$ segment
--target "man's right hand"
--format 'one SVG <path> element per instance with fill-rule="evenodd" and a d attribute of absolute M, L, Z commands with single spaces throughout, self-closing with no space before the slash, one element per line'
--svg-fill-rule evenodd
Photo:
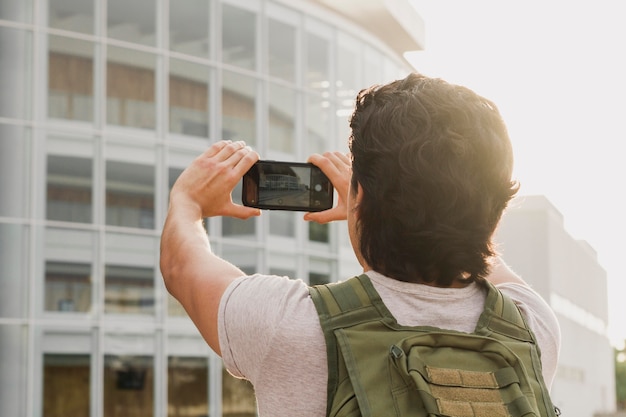
<path fill-rule="evenodd" d="M 258 154 L 250 149 L 244 142 L 219 141 L 214 144 L 192 162 L 183 172 L 174 184 L 170 196 L 170 208 L 184 208 L 188 210 L 194 210 L 197 216 L 205 217 L 222 216 L 234 217 L 243 219 L 260 215 L 260 210 L 232 203 L 232 191 L 243 176 L 259 158 Z"/>
<path fill-rule="evenodd" d="M 351 178 L 351 161 L 348 155 L 338 152 L 327 152 L 322 155 L 314 154 L 309 157 L 308 162 L 312 163 L 320 168 L 332 183 L 338 195 L 338 201 L 336 206 L 330 209 L 323 211 L 306 213 L 303 220 L 314 221 L 318 223 L 327 223 L 333 221 L 347 219 L 347 201 Z"/>

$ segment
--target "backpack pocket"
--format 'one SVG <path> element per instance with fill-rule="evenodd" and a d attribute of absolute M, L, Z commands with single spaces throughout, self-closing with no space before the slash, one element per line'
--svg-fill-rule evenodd
<path fill-rule="evenodd" d="M 400 343 L 392 345 L 389 350 L 392 391 L 398 415 L 414 415 L 416 409 L 424 409 L 427 416 L 466 417 L 511 417 L 538 416 L 535 396 L 529 383 L 527 373 L 522 363 L 512 350 L 499 341 L 481 336 L 460 333 L 458 334 L 432 332 L 403 339 Z"/>

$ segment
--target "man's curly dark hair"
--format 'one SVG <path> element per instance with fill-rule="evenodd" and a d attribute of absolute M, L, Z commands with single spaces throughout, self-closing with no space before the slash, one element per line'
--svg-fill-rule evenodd
<path fill-rule="evenodd" d="M 512 180 L 513 152 L 506 127 L 496 105 L 467 88 L 413 73 L 401 80 L 363 90 L 357 96 L 355 110 L 351 118 L 352 192 L 360 185 L 364 194 L 357 208 L 357 228 L 362 256 L 374 270 L 400 281 L 429 283 L 439 286 L 450 286 L 454 280 L 462 277 L 470 281 L 483 278 L 489 273 L 489 260 L 494 254 L 492 236 L 504 210 L 519 188 L 518 183 Z"/>

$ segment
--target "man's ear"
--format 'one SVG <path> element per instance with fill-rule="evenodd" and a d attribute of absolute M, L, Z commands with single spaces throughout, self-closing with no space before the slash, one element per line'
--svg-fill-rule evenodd
<path fill-rule="evenodd" d="M 361 184 L 357 182 L 357 187 L 356 204 L 357 206 L 360 205 L 363 195 L 364 192 L 363 191 Z"/>
<path fill-rule="evenodd" d="M 350 198 L 354 198 L 352 209 L 353 214 L 354 214 L 358 220 L 359 208 L 359 207 L 363 197 L 364 192 L 362 187 L 360 183 L 357 182 L 356 193 L 353 188 L 350 192 L 351 195 Z"/>

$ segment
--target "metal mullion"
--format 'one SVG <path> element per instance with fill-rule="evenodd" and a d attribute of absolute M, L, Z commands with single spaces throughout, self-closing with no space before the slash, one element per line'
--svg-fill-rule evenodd
<path fill-rule="evenodd" d="M 94 279 L 93 286 L 93 300 L 92 311 L 94 315 L 92 359 L 92 367 L 93 373 L 91 380 L 93 386 L 91 391 L 92 399 L 91 411 L 93 417 L 102 417 L 104 413 L 104 328 L 103 323 L 105 256 L 105 238 L 106 206 L 105 189 L 106 185 L 105 150 L 105 140 L 107 128 L 106 117 L 106 106 L 107 96 L 106 92 L 107 60 L 106 36 L 107 30 L 107 0 L 94 0 L 94 28 L 97 41 L 94 48 L 94 124 L 100 133 L 96 140 L 94 156 L 93 178 L 94 198 L 94 222 L 96 226 L 95 239 L 95 254 L 93 264 Z"/>
<path fill-rule="evenodd" d="M 36 222 L 40 187 L 46 181 L 38 181 L 41 177 L 45 178 L 45 173 L 41 173 L 42 167 L 46 165 L 40 163 L 45 153 L 45 135 L 42 129 L 30 129 L 30 167 L 29 184 L 30 192 L 28 210 L 30 219 L 28 233 L 28 238 L 22 259 L 28 261 L 24 269 L 27 273 L 28 281 L 27 301 L 28 317 L 26 327 L 26 365 L 25 370 L 27 377 L 24 396 L 26 415 L 38 416 L 42 409 L 41 395 L 35 396 L 36 391 L 43 392 L 42 381 L 41 366 L 41 345 L 36 343 L 37 331 L 35 324 L 40 306 L 37 302 L 38 282 L 36 274 L 37 270 L 34 266 L 38 264 L 37 259 L 38 251 L 34 242 L 38 242 L 37 230 L 42 223 Z M 34 1 L 33 6 L 33 23 L 31 55 L 32 59 L 31 76 L 32 85 L 31 96 L 31 113 L 30 117 L 36 125 L 43 121 L 45 114 L 42 109 L 42 102 L 48 103 L 44 98 L 47 78 L 43 75 L 47 70 L 47 65 L 41 65 L 41 61 L 48 62 L 45 58 L 47 49 L 47 42 L 43 41 L 44 33 L 40 30 L 45 20 L 43 15 L 46 8 L 42 1 Z"/>
<path fill-rule="evenodd" d="M 168 46 L 169 0 L 156 0 L 156 16 L 157 50 L 155 73 L 155 98 L 156 126 L 155 126 L 157 141 L 154 169 L 155 192 L 153 197 L 155 201 L 155 219 L 164 218 L 165 209 L 164 207 L 165 201 L 164 190 L 168 188 L 161 186 L 167 183 L 167 171 L 165 163 L 164 148 L 157 143 L 164 143 L 169 131 L 168 103 L 169 95 L 169 61 Z M 154 383 L 153 388 L 154 396 L 153 400 L 155 415 L 165 415 L 168 405 L 167 350 L 165 344 L 167 333 L 164 324 L 167 314 L 167 304 L 164 287 L 159 268 L 159 257 L 155 256 L 153 270 L 153 289 L 155 301 L 155 314 L 156 329 L 153 333 L 154 350 L 153 355 L 153 363 Z"/>

